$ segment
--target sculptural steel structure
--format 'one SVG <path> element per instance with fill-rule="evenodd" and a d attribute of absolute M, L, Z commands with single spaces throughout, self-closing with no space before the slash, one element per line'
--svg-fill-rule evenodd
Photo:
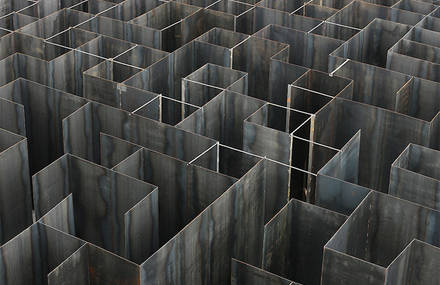
<path fill-rule="evenodd" d="M 440 57 L 440 8 L 437 2 L 412 0 L 294 0 L 168 0 L 0 0 L 0 284 L 360 284 L 440 284 Z"/>

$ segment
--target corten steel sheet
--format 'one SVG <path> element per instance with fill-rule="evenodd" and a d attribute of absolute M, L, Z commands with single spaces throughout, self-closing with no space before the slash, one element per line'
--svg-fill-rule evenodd
<path fill-rule="evenodd" d="M 370 65 L 362 64 L 353 61 L 349 61 L 340 69 L 336 71 L 335 75 L 348 78 L 353 80 L 353 91 L 339 94 L 339 97 L 365 103 L 369 105 L 373 105 L 381 108 L 385 108 L 394 111 L 398 111 L 400 103 L 399 104 L 400 99 L 398 94 L 405 86 L 411 80 L 410 76 Z M 384 76 L 388 78 L 388 80 L 383 80 Z M 407 103 L 412 105 L 412 101 Z M 406 100 L 401 100 L 405 103 L 406 103 Z"/>
<path fill-rule="evenodd" d="M 87 42 L 79 47 L 78 50 L 109 59 L 114 58 L 123 53 L 135 47 L 135 44 L 127 41 L 117 39 L 112 37 L 104 36 L 99 36 Z"/>
<path fill-rule="evenodd" d="M 402 153 L 391 166 L 389 194 L 438 210 L 440 210 L 439 200 L 440 190 L 440 163 L 440 152 L 435 150 L 413 144 L 409 144 L 407 148 Z"/>
<path fill-rule="evenodd" d="M 208 151 L 201 155 L 196 159 L 195 159 L 190 163 L 233 177 L 239 179 L 246 173 L 256 164 L 257 164 L 260 158 L 244 152 L 230 148 L 224 145 L 219 144 L 212 148 Z M 212 155 L 213 152 L 216 155 Z"/>
<path fill-rule="evenodd" d="M 35 36 L 40 38 L 47 39 L 56 34 L 87 20 L 94 16 L 93 15 L 70 9 L 62 9 L 47 16 L 39 20 L 25 26 L 17 30 L 22 33 Z"/>
<path fill-rule="evenodd" d="M 29 156 L 30 164 L 31 172 L 34 173 L 64 154 L 63 145 L 62 120 L 88 102 L 77 96 L 54 89 L 48 87 L 25 79 L 20 78 L 10 83 L 0 87 L 0 98 L 16 103 L 16 109 L 23 105 L 25 113 L 26 136 L 28 140 Z"/>
<path fill-rule="evenodd" d="M 358 33 L 359 30 L 350 27 L 337 25 L 337 24 L 326 22 L 325 22 L 309 31 L 311 32 L 311 33 L 340 40 L 345 41 L 349 39 L 353 36 Z"/>
<path fill-rule="evenodd" d="M 403 39 L 396 44 L 393 48 L 388 51 L 386 66 L 390 69 L 434 81 L 439 82 L 440 78 L 439 73 L 439 62 L 440 64 L 439 55 L 440 50 L 439 48 Z"/>
<path fill-rule="evenodd" d="M 276 25 L 269 25 L 255 34 L 255 36 L 260 37 L 287 44 L 289 45 L 289 62 L 291 63 L 326 72 L 328 68 L 328 55 L 343 43 L 343 41 L 321 36 L 298 30 Z"/>
<path fill-rule="evenodd" d="M 139 45 L 123 53 L 115 58 L 116 61 L 141 68 L 146 68 L 156 62 L 169 55 L 169 53 L 156 49 L 151 48 L 146 46 Z"/>
<path fill-rule="evenodd" d="M 391 164 L 409 143 L 415 143 L 428 146 L 430 142 L 431 126 L 429 122 L 419 120 L 397 113 L 383 109 L 349 100 L 336 98 L 328 104 L 326 108 L 322 109 L 316 114 L 315 123 L 314 140 L 318 142 L 336 147 L 341 147 L 361 128 L 361 145 L 359 159 L 362 166 L 359 169 L 359 185 L 384 192 L 388 192 L 389 173 Z M 369 120 L 357 120 L 352 118 L 372 118 Z M 332 121 L 332 127 L 328 124 Z"/>
<path fill-rule="evenodd" d="M 289 199 L 290 190 L 291 182 L 291 172 L 289 168 L 284 165 L 267 160 L 265 162 L 266 177 L 265 196 L 265 213 L 264 220 L 266 224 L 286 203 Z"/>
<path fill-rule="evenodd" d="M 82 72 L 86 70 L 91 66 L 98 63 L 103 60 L 77 51 L 70 51 L 66 48 L 40 40 L 36 38 L 17 33 L 14 41 L 14 45 L 8 49 L 16 52 L 0 61 L 0 65 L 5 68 L 10 64 L 10 71 L 0 75 L 0 80 L 2 85 L 12 81 L 21 77 L 51 87 L 81 96 L 82 94 Z M 34 51 L 28 47 L 36 44 Z"/>
<path fill-rule="evenodd" d="M 422 28 L 423 27 L 415 26 L 411 31 L 411 32 L 406 35 L 403 39 L 407 39 L 416 42 L 424 44 L 429 46 L 438 47 L 440 46 L 440 44 L 436 35 L 438 35 L 438 32 Z"/>
<path fill-rule="evenodd" d="M 200 107 L 182 101 L 176 100 L 160 95 L 154 99 L 143 106 L 138 108 L 133 113 L 144 117 L 153 119 L 164 123 L 170 125 L 174 126 L 176 125 L 196 111 L 200 109 Z M 164 110 L 169 110 L 165 113 Z M 171 112 L 172 109 L 175 112 Z"/>
<path fill-rule="evenodd" d="M 123 1 L 119 0 L 114 1 L 96 0 L 85 0 L 87 1 L 82 1 L 78 3 L 73 4 L 70 8 L 76 10 L 88 13 L 95 15 L 101 13 L 103 13 L 113 7 L 117 4 Z"/>
<path fill-rule="evenodd" d="M 83 73 L 84 81 L 84 97 L 90 100 L 98 102 L 115 107 L 119 107 L 122 106 L 122 93 L 127 94 L 127 87 L 120 83 L 122 83 L 133 76 L 142 71 L 142 69 L 125 65 L 112 60 L 106 60 L 94 66 Z M 138 104 L 133 110 L 154 98 L 154 95 L 149 92 L 144 92 L 145 99 Z M 141 93 L 134 97 L 142 98 Z"/>
<path fill-rule="evenodd" d="M 359 29 L 363 29 L 370 23 L 376 19 L 382 19 L 399 23 L 409 25 L 414 25 L 423 19 L 424 15 L 408 11 L 374 4 L 362 1 L 357 1 L 352 1 L 352 2 L 327 19 L 328 22 L 339 24 Z"/>
<path fill-rule="evenodd" d="M 436 5 L 434 5 L 428 2 L 415 1 L 411 0 L 401 0 L 394 4 L 392 7 L 409 11 L 426 15 L 429 14 L 436 9 Z"/>
<path fill-rule="evenodd" d="M 53 0 L 49 0 L 45 1 L 35 1 L 27 7 L 18 11 L 23 14 L 39 18 L 43 18 L 50 15 L 55 13 L 60 10 L 67 8 L 73 7 L 81 2 L 81 0 L 59 0 L 61 1 Z"/>
<path fill-rule="evenodd" d="M 290 128 L 289 123 L 296 114 L 292 114 L 292 116 L 287 115 L 288 111 L 283 108 L 276 107 L 272 105 L 266 104 L 245 119 L 243 126 L 243 149 L 248 152 L 267 157 L 286 164 L 289 164 L 291 159 L 292 143 L 291 129 Z M 309 117 L 301 113 L 297 114 L 303 117 L 303 122 Z"/>
<path fill-rule="evenodd" d="M 264 102 L 258 99 L 247 96 L 237 93 L 225 90 L 210 101 L 197 111 L 177 125 L 177 127 L 195 133 L 217 140 L 221 143 L 241 149 L 243 142 L 243 120 L 263 106 Z"/>
<path fill-rule="evenodd" d="M 310 119 L 310 115 L 295 111 L 294 109 L 289 109 L 268 104 L 266 104 L 251 115 L 245 119 L 243 127 L 243 148 L 245 151 L 269 158 L 281 163 L 295 165 L 292 156 L 293 148 L 299 147 L 295 138 L 296 129 L 300 128 L 304 124 Z"/>
<path fill-rule="evenodd" d="M 37 222 L 0 247 L 1 265 L 1 269 L 0 279 L 3 284 L 47 284 L 47 274 L 54 269 L 84 244 L 84 242 L 74 237 L 52 228 Z"/>
<path fill-rule="evenodd" d="M 83 23 L 77 26 L 79 28 L 93 32 L 103 35 L 123 40 L 127 40 L 133 42 L 131 43 L 139 44 L 158 49 L 162 48 L 161 47 L 161 42 L 159 38 L 155 35 L 154 30 L 143 26 L 140 26 L 126 22 L 102 16 L 97 16 L 88 21 Z"/>
<path fill-rule="evenodd" d="M 440 150 L 440 113 L 438 113 L 434 118 L 431 123 L 431 134 L 430 143 L 429 147 L 430 147 L 436 150 Z"/>
<path fill-rule="evenodd" d="M 314 0 L 310 3 L 318 4 L 322 6 L 336 9 L 340 10 L 341 9 L 353 1 L 347 0 Z"/>
<path fill-rule="evenodd" d="M 218 1 L 212 0 L 179 0 L 175 2 L 196 6 L 203 8 L 206 8 Z"/>
<path fill-rule="evenodd" d="M 247 94 L 248 81 L 248 77 L 247 73 L 234 70 L 221 66 L 208 63 L 191 74 L 182 79 L 182 101 L 198 106 L 203 106 L 222 91 L 226 89 L 242 94 Z"/>
<path fill-rule="evenodd" d="M 438 32 L 439 30 L 439 25 L 440 23 L 438 17 L 438 13 L 436 13 L 437 11 L 429 15 L 423 19 L 423 20 L 418 23 L 417 22 L 417 26 L 424 28 L 429 30 Z"/>
<path fill-rule="evenodd" d="M 263 100 L 266 100 L 268 91 L 269 81 L 268 83 L 269 66 L 270 58 L 278 54 L 282 60 L 287 61 L 289 56 L 289 45 L 256 37 L 250 37 L 235 48 L 234 48 L 232 56 L 232 68 L 243 71 L 248 73 L 248 86 L 249 84 L 248 94 L 253 97 Z"/>
<path fill-rule="evenodd" d="M 438 248 L 420 240 L 414 239 L 405 249 L 390 265 L 387 269 L 387 277 L 386 284 L 438 284 L 439 280 L 437 279 L 435 270 L 440 266 L 439 261 L 439 256 L 440 252 Z"/>
<path fill-rule="evenodd" d="M 131 20 L 131 23 L 141 26 L 145 26 L 155 30 L 155 37 L 161 38 L 161 48 L 166 51 L 171 52 L 205 32 L 202 26 L 195 26 L 195 23 L 203 20 L 203 11 L 201 8 L 172 1 L 168 2 L 165 2 L 161 5 L 138 17 Z"/>
<path fill-rule="evenodd" d="M 324 21 L 337 12 L 338 12 L 338 10 L 333 8 L 325 7 L 311 3 L 307 3 L 309 4 L 306 4 L 302 7 L 298 9 L 293 13 L 296 15 L 300 15 L 308 17 L 317 19 L 324 20 Z"/>
<path fill-rule="evenodd" d="M 8 30 L 14 31 L 26 25 L 38 20 L 38 18 L 33 17 L 18 13 L 14 12 L 9 15 L 5 17 L 0 19 L 0 27 L 1 27 Z"/>
<path fill-rule="evenodd" d="M 71 28 L 67 30 L 59 33 L 58 33 L 50 38 L 48 41 L 61 46 L 65 46 L 72 49 L 77 48 L 90 41 L 100 36 L 99 34 L 87 31 L 82 29 L 76 28 Z"/>
<path fill-rule="evenodd" d="M 28 160 L 28 150 L 26 138 L 0 128 L 0 244 L 5 243 L 26 228 L 32 223 L 32 202 Z"/>
<path fill-rule="evenodd" d="M 181 231 L 141 265 L 141 283 L 151 282 L 158 284 L 180 283 L 185 284 L 226 284 L 230 282 L 231 276 L 231 256 L 256 266 L 260 264 L 262 256 L 262 250 L 263 232 L 265 161 L 263 159 L 225 192 Z"/>
<path fill-rule="evenodd" d="M 217 52 L 221 52 L 223 59 L 216 64 L 220 65 L 227 67 L 231 67 L 232 63 L 232 56 L 234 49 L 244 41 L 250 37 L 249 35 L 242 33 L 234 32 L 230 30 L 219 28 L 213 28 L 196 39 L 195 41 L 205 43 L 202 47 L 208 52 L 212 53 Z M 209 56 L 210 63 L 214 63 L 212 60 L 213 56 Z"/>
<path fill-rule="evenodd" d="M 146 259 L 158 246 L 158 194 L 157 187 L 76 157 L 67 154 L 33 176 L 33 183 L 35 214 L 37 218 L 42 217 L 41 222 L 55 228 L 76 236 L 139 263 Z M 67 226 L 63 220 L 73 222 Z M 70 194 L 72 195 L 70 199 L 63 199 Z M 139 236 L 143 236 L 143 241 L 138 240 Z"/>
<path fill-rule="evenodd" d="M 256 4 L 258 6 L 277 10 L 284 11 L 289 13 L 293 13 L 294 11 L 299 9 L 303 7 L 304 1 L 299 0 L 297 1 L 290 1 L 284 0 L 280 1 L 268 0 L 264 0 Z"/>
<path fill-rule="evenodd" d="M 293 0 L 0 0 L 0 245 L 0 284 L 249 284 L 425 284 L 438 283 L 439 243 L 438 221 L 440 126 L 440 8 L 438 0 Z"/>
<path fill-rule="evenodd" d="M 322 248 L 345 221 L 346 216 L 294 199 L 293 199 L 265 225 L 264 234 L 263 257 L 262 267 L 266 270 L 286 278 L 305 284 L 320 284 L 321 275 L 320 277 L 322 258 Z"/>
<path fill-rule="evenodd" d="M 0 84 L 3 85 L 13 81 L 21 77 L 30 80 L 49 86 L 53 85 L 51 81 L 53 73 L 49 71 L 50 67 L 48 62 L 44 60 L 23 54 L 19 53 L 14 54 L 9 56 L 0 61 L 0 67 L 9 71 L 0 75 Z"/>
<path fill-rule="evenodd" d="M 212 147 L 209 151 L 202 155 L 192 162 L 193 164 L 219 172 L 233 177 L 240 178 L 254 166 L 261 158 L 250 154 L 229 148 L 224 145 L 219 145 L 219 147 Z M 287 202 L 289 198 L 289 188 L 291 169 L 286 165 L 272 161 L 266 161 L 266 180 L 265 203 L 265 222 L 272 218 Z M 217 153 L 216 159 L 212 159 L 210 152 Z"/>
<path fill-rule="evenodd" d="M 12 54 L 15 50 L 14 43 L 15 37 L 15 33 L 7 33 L 6 31 L 0 30 L 0 59 L 3 59 L 7 57 Z"/>
<path fill-rule="evenodd" d="M 269 272 L 262 269 L 248 264 L 232 258 L 231 265 L 231 285 L 252 285 L 250 284 L 259 285 L 289 285 L 300 284 L 292 282 L 292 281 Z"/>
<path fill-rule="evenodd" d="M 149 119 L 138 116 L 125 111 L 114 108 L 94 102 L 89 102 L 72 114 L 63 120 L 63 131 L 64 149 L 65 151 L 99 164 L 100 156 L 100 145 L 99 141 L 101 132 L 118 137 L 151 149 L 180 159 L 189 162 L 211 146 L 215 144 L 214 140 L 189 132 Z"/>
<path fill-rule="evenodd" d="M 74 50 L 73 50 L 56 58 L 51 62 L 54 66 L 53 79 L 53 87 L 78 96 L 83 96 L 84 81 L 83 77 L 83 73 L 91 67 L 103 61 L 103 58 L 99 58 L 95 56 Z M 50 71 L 51 65 L 50 64 L 49 69 Z"/>
<path fill-rule="evenodd" d="M 361 203 L 357 209 L 352 213 L 344 224 L 324 247 L 323 268 L 323 277 L 322 281 L 326 284 L 334 282 L 358 282 L 362 280 L 361 284 L 385 284 L 387 267 L 392 265 L 393 260 L 400 255 L 413 239 L 418 239 L 438 247 L 440 238 L 436 225 L 440 217 L 440 212 L 397 198 L 372 190 Z M 407 221 L 402 224 L 402 220 Z"/>
<path fill-rule="evenodd" d="M 84 284 L 102 284 L 117 285 L 119 284 L 134 285 L 139 285 L 139 267 L 135 264 L 118 256 L 104 250 L 89 243 L 82 246 L 65 260 L 64 262 L 51 271 L 48 275 L 48 285 L 65 284 L 65 285 Z"/>
<path fill-rule="evenodd" d="M 288 85 L 295 81 L 302 75 L 309 70 L 308 68 L 275 59 L 272 59 L 270 63 L 269 82 L 269 89 L 268 93 L 267 101 L 278 105 L 285 106 L 289 106 L 290 104 L 288 97 Z"/>
<path fill-rule="evenodd" d="M 436 97 L 437 91 L 436 91 L 440 86 L 440 84 L 435 82 L 413 77 L 404 85 L 399 90 L 396 94 L 396 103 L 395 111 L 401 113 L 430 122 L 433 124 L 436 116 L 438 116 L 440 109 L 439 103 Z"/>
<path fill-rule="evenodd" d="M 264 8 L 258 5 L 266 1 L 260 1 L 253 10 L 254 18 L 252 29 L 249 31 L 242 31 L 251 34 L 255 33 L 270 24 L 278 25 L 296 29 L 302 31 L 308 31 L 319 25 L 322 21 L 321 20 L 303 16 L 299 15 L 293 15 L 287 12 L 279 10 L 274 9 L 270 9 Z"/>
<path fill-rule="evenodd" d="M 369 192 L 369 189 L 358 185 L 359 171 L 360 131 L 342 147 L 340 153 L 336 154 L 325 166 L 320 169 L 317 176 L 315 196 L 315 201 L 316 205 L 347 215 L 351 214 Z"/>
<path fill-rule="evenodd" d="M 380 19 L 376 19 L 371 22 L 362 30 L 334 51 L 331 55 L 333 57 L 339 57 L 346 58 L 372 65 L 383 67 L 387 66 L 387 52 L 392 46 L 410 30 L 411 26 Z"/>
<path fill-rule="evenodd" d="M 2 16 L 2 17 L 14 11 L 17 11 L 27 7 L 27 6 L 31 4 L 29 1 L 25 0 L 20 0 L 16 1 L 12 0 L 3 0 L 1 1 L 0 2 L 0 16 Z"/>
<path fill-rule="evenodd" d="M 288 100 L 290 103 L 287 107 L 312 114 L 315 114 L 336 96 L 342 97 L 346 94 L 352 95 L 353 91 L 353 80 L 347 78 L 336 76 L 330 76 L 330 74 L 313 70 L 309 70 L 288 86 Z"/>
<path fill-rule="evenodd" d="M 114 18 L 125 22 L 129 21 L 139 16 L 148 12 L 156 7 L 164 3 L 162 1 L 154 0 L 150 1 L 134 0 L 121 1 L 117 0 L 118 1 L 109 1 L 120 4 L 108 9 L 100 14 L 104 17 Z"/>
<path fill-rule="evenodd" d="M 338 153 L 338 149 L 334 148 L 330 148 L 321 144 L 315 143 L 303 138 L 293 135 L 291 163 L 292 175 L 290 185 L 290 197 L 314 203 L 315 199 L 315 189 L 317 173 L 334 155 Z"/>
<path fill-rule="evenodd" d="M 103 166 L 111 169 L 137 151 L 142 148 L 141 146 L 134 144 L 110 135 L 104 133 L 100 133 L 100 146 L 101 152 L 100 164 Z"/>
<path fill-rule="evenodd" d="M 47 42 L 42 39 L 29 35 L 17 32 L 10 35 L 14 36 L 12 41 L 12 45 L 6 49 L 10 54 L 17 53 L 25 54 L 29 56 L 35 57 L 43 60 L 50 61 L 54 59 L 63 54 L 67 53 L 69 50 L 68 48 L 56 45 L 53 45 Z"/>
<path fill-rule="evenodd" d="M 113 168 L 115 171 L 158 186 L 159 190 L 159 221 L 162 226 L 159 228 L 160 244 L 164 244 L 177 233 L 187 224 L 230 187 L 237 179 L 232 177 L 220 174 L 204 168 L 189 164 L 185 162 L 145 148 L 143 148 L 128 157 Z M 205 185 L 208 181 L 213 184 L 207 192 Z"/>
<path fill-rule="evenodd" d="M 124 82 L 127 85 L 164 95 L 180 101 L 182 98 L 182 78 L 186 77 L 204 65 L 209 62 L 215 64 L 230 67 L 232 63 L 232 58 L 225 55 L 224 52 L 226 48 L 199 41 L 193 41 L 183 46 L 172 53 L 167 57 L 153 64 Z M 173 122 L 180 122 L 182 115 L 182 110 L 181 106 L 169 105 L 162 108 L 161 112 Z"/>
<path fill-rule="evenodd" d="M 234 32 L 230 30 L 219 28 L 213 28 L 207 32 L 196 39 L 198 41 L 209 43 L 231 49 L 238 45 L 242 41 L 249 37 L 249 35 L 241 33 Z"/>
<path fill-rule="evenodd" d="M 25 116 L 25 110 L 23 105 L 17 104 L 11 101 L 3 99 L 0 99 L 0 128 L 7 130 L 16 134 L 24 136 L 26 135 Z"/>
<path fill-rule="evenodd" d="M 254 17 L 254 13 L 253 12 L 254 6 L 247 3 L 230 0 L 220 0 L 222 1 L 217 1 L 205 9 L 205 17 L 207 21 L 208 28 L 216 27 L 220 27 L 226 29 L 234 30 L 239 32 L 243 32 L 250 31 L 252 28 Z"/>

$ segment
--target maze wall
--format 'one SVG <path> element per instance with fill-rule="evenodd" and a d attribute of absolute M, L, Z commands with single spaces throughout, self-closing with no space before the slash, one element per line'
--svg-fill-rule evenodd
<path fill-rule="evenodd" d="M 149 0 L 0 0 L 0 284 L 125 284 L 232 284 L 236 285 L 283 284 L 357 284 L 440 284 L 440 6 L 429 0 L 309 0 L 181 0 L 171 1 Z"/>

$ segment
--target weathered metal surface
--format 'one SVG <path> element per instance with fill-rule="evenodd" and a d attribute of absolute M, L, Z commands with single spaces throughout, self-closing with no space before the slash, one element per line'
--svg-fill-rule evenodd
<path fill-rule="evenodd" d="M 428 242 L 434 246 L 439 246 L 440 236 L 436 226 L 440 218 L 440 212 L 397 198 L 372 190 L 361 203 L 357 209 L 350 215 L 346 222 L 330 240 L 324 248 L 323 269 L 323 282 L 348 282 L 359 282 L 361 275 L 363 284 L 385 284 L 386 272 L 388 267 L 413 239 L 417 239 Z M 407 223 L 401 223 L 402 219 Z"/>
<path fill-rule="evenodd" d="M 438 257 L 440 253 L 438 248 L 420 240 L 414 239 L 390 265 L 387 269 L 387 284 L 438 284 L 439 280 L 436 276 L 436 269 L 439 265 L 438 261 Z"/>
<path fill-rule="evenodd" d="M 272 273 L 266 271 L 262 269 L 245 263 L 235 259 L 232 259 L 231 264 L 231 285 L 249 285 L 253 284 L 258 285 L 287 285 L 300 284 L 296 283 Z"/>
<path fill-rule="evenodd" d="M 271 40 L 288 44 L 292 48 L 289 48 L 289 62 L 295 64 L 318 70 L 327 71 L 328 65 L 328 55 L 343 43 L 341 40 L 333 39 L 286 27 L 274 25 L 269 25 L 255 34 L 255 36 L 266 38 Z"/>
<path fill-rule="evenodd" d="M 365 197 L 369 193 L 369 189 L 358 185 L 359 173 L 359 163 L 360 141 L 361 133 L 360 131 L 341 149 L 340 153 L 336 154 L 318 173 L 316 191 L 316 204 L 325 208 L 339 212 L 348 215 L 354 210 Z"/>
<path fill-rule="evenodd" d="M 436 0 L 172 0 L 0 0 L 0 284 L 275 284 L 437 284 L 439 260 L 440 122 L 440 2 Z"/>
<path fill-rule="evenodd" d="M 89 243 L 82 246 L 57 267 L 48 274 L 48 285 L 57 284 L 109 284 L 116 285 L 120 284 L 135 285 L 139 284 L 139 267 L 135 264 L 118 256 L 104 250 Z"/>
<path fill-rule="evenodd" d="M 346 218 L 344 215 L 321 208 L 295 199 L 291 199 L 286 206 L 282 209 L 265 225 L 264 234 L 263 257 L 262 267 L 266 270 L 299 282 L 305 284 L 320 284 L 321 278 L 322 248 L 344 222 Z"/>
<path fill-rule="evenodd" d="M 214 140 L 189 132 L 149 119 L 121 110 L 94 102 L 90 102 L 63 120 L 64 144 L 65 151 L 95 162 L 99 162 L 100 156 L 100 133 L 105 133 L 128 140 L 132 142 L 151 149 L 189 162 L 211 146 L 215 144 Z"/>
<path fill-rule="evenodd" d="M 440 164 L 440 152 L 417 145 L 409 144 L 396 161 L 392 164 L 390 178 L 389 194 L 438 210 L 440 210 L 439 200 L 440 186 L 440 170 L 438 167 Z"/>
<path fill-rule="evenodd" d="M 27 138 L 23 137 L 0 128 L 0 221 L 0 243 L 3 244 L 12 238 L 26 228 L 32 223 L 32 202 L 28 158 Z"/>
<path fill-rule="evenodd" d="M 271 105 L 265 104 L 245 120 L 243 126 L 243 149 L 248 152 L 263 156 L 266 156 L 277 161 L 289 164 L 291 157 L 292 148 L 291 147 L 293 138 L 289 133 L 294 129 L 290 129 L 289 123 L 291 118 L 288 114 L 289 110 Z M 300 113 L 299 115 L 305 117 L 304 120 L 308 117 Z"/>
<path fill-rule="evenodd" d="M 182 79 L 182 101 L 199 106 L 203 106 L 222 91 L 226 89 L 242 94 L 247 94 L 248 78 L 247 73 L 229 69 L 221 66 L 210 64 L 208 63 L 188 76 Z"/>
<path fill-rule="evenodd" d="M 328 18 L 329 22 L 340 24 L 346 26 L 362 29 L 366 27 L 371 22 L 376 19 L 382 19 L 404 24 L 409 25 L 414 25 L 423 19 L 423 15 L 404 10 L 384 6 L 357 0 L 347 5 L 332 16 Z"/>
<path fill-rule="evenodd" d="M 217 140 L 223 144 L 241 149 L 243 142 L 243 120 L 263 106 L 264 102 L 260 100 L 241 94 L 226 90 L 223 91 L 197 111 L 176 126 L 176 127 L 208 137 Z"/>
<path fill-rule="evenodd" d="M 429 145 L 430 127 L 430 123 L 419 120 L 415 120 L 407 116 L 369 105 L 338 98 L 335 99 L 317 113 L 315 119 L 315 130 L 314 137 L 317 142 L 331 146 L 340 147 L 361 128 L 361 146 L 359 157 L 360 164 L 358 182 L 359 185 L 384 192 L 388 192 L 389 176 L 391 164 L 409 143 L 417 143 L 423 145 Z M 354 119 L 359 117 L 364 119 L 360 120 Z M 365 118 L 372 118 L 371 121 Z"/>
<path fill-rule="evenodd" d="M 0 254 L 2 262 L 0 279 L 3 284 L 47 284 L 47 274 L 60 264 L 83 245 L 83 241 L 37 222 L 16 236 L 0 248 Z"/>
<path fill-rule="evenodd" d="M 230 282 L 230 263 L 231 257 L 235 257 L 257 266 L 261 262 L 262 252 L 254 249 L 262 247 L 263 239 L 264 187 L 264 161 L 261 161 L 247 173 L 229 189 L 209 206 L 181 231 L 141 265 L 141 282 L 145 283 L 152 282 L 158 284 L 164 284 L 181 282 L 187 284 L 194 282 L 200 284 L 225 284 Z"/>
<path fill-rule="evenodd" d="M 91 242 L 105 249 L 137 262 L 144 260 L 158 248 L 158 194 L 157 187 L 129 177 L 68 154 L 55 161 L 55 162 L 33 176 L 33 182 L 35 213 L 37 218 L 42 217 L 41 222 L 50 226 Z M 72 199 L 62 200 L 70 194 Z M 68 225 L 64 221 L 71 221 Z M 142 241 L 138 239 L 142 236 Z"/>
<path fill-rule="evenodd" d="M 25 111 L 26 133 L 28 140 L 29 151 L 31 155 L 29 159 L 30 163 L 31 172 L 35 173 L 59 157 L 64 153 L 63 149 L 62 130 L 62 120 L 88 102 L 77 96 L 24 79 L 18 79 L 10 83 L 0 87 L 0 97 L 15 103 L 19 106 L 23 106 Z"/>
<path fill-rule="evenodd" d="M 200 213 L 204 209 L 232 185 L 237 180 L 232 177 L 224 175 L 205 169 L 148 149 L 143 148 L 134 153 L 118 164 L 113 169 L 118 172 L 155 185 L 159 186 L 159 221 L 162 226 L 159 229 L 160 243 L 163 244 L 171 238 Z M 213 183 L 208 192 L 205 187 L 207 180 Z"/>

